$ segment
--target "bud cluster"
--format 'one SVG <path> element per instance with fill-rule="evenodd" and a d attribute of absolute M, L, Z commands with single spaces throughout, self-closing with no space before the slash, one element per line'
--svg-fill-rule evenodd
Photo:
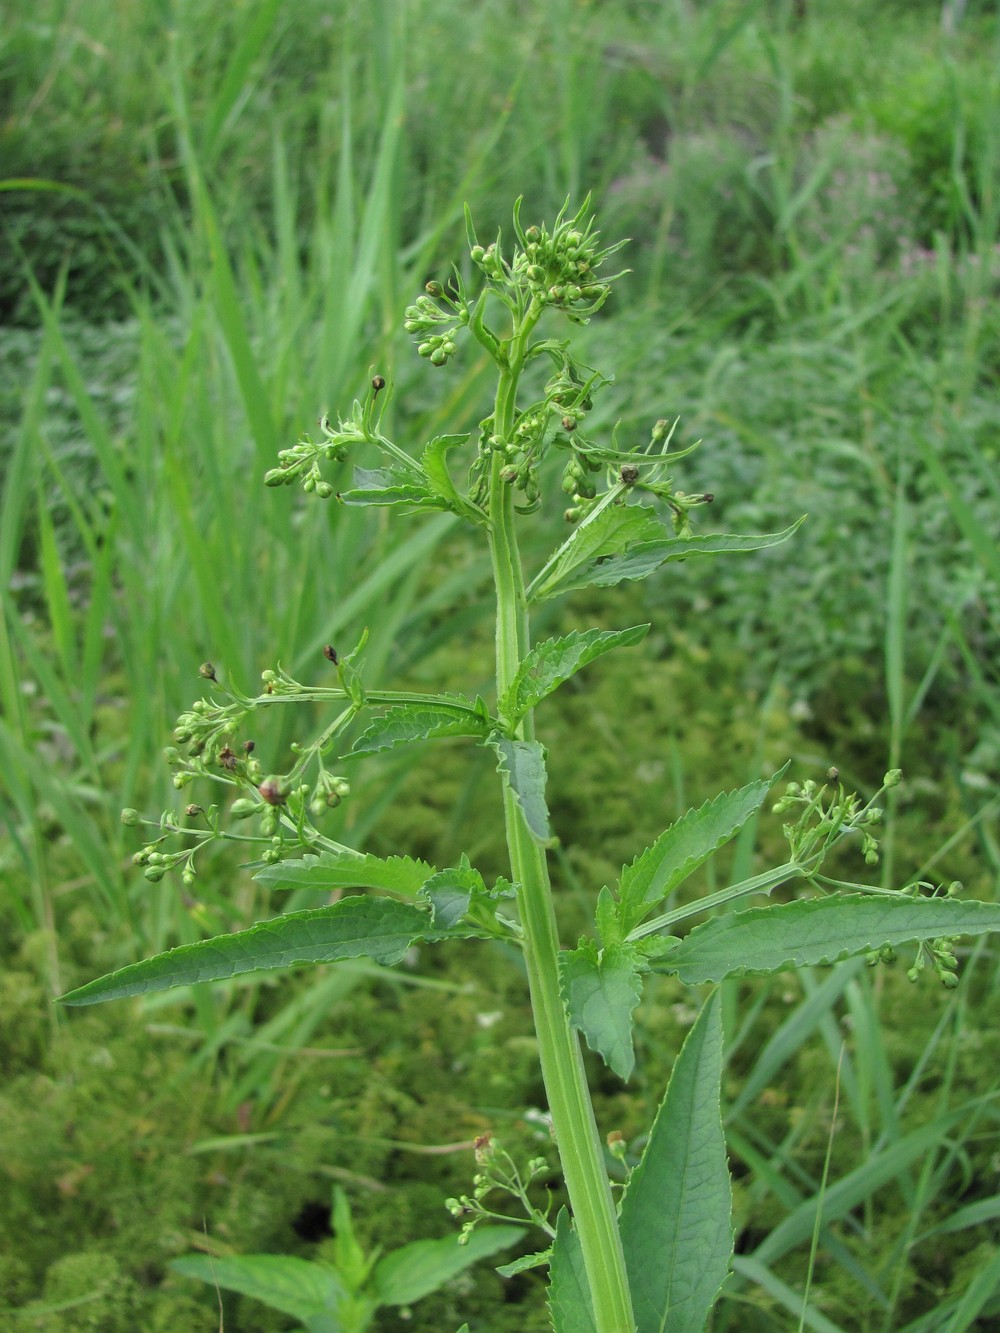
<path fill-rule="evenodd" d="M 318 422 L 324 438 L 315 442 L 308 436 L 295 445 L 278 452 L 280 466 L 269 470 L 263 479 L 268 487 L 277 487 L 301 483 L 304 491 L 326 500 L 335 494 L 335 487 L 323 477 L 321 463 L 340 463 L 346 460 L 350 446 L 374 442 L 377 438 L 375 402 L 387 383 L 382 375 L 374 375 L 364 402 L 355 400 L 351 415 L 345 419 L 339 417 L 336 426 L 332 426 L 326 414 Z"/>
<path fill-rule="evenodd" d="M 589 198 L 573 217 L 567 219 L 565 207 L 558 216 L 551 231 L 543 224 L 522 229 L 519 219 L 519 210 L 515 210 L 514 225 L 518 243 L 508 267 L 496 245 L 473 247 L 472 258 L 493 282 L 507 282 L 525 289 L 536 304 L 560 309 L 576 322 L 583 322 L 603 305 L 609 296 L 614 277 L 602 279 L 597 274 L 605 259 L 618 250 L 623 243 L 602 249 L 589 210 Z"/>
<path fill-rule="evenodd" d="M 801 811 L 796 822 L 785 824 L 783 830 L 795 861 L 804 863 L 818 852 L 827 848 L 846 834 L 860 833 L 862 854 L 867 865 L 876 865 L 879 859 L 877 840 L 872 830 L 881 824 L 884 811 L 872 801 L 863 804 L 855 793 L 848 793 L 840 782 L 837 770 L 832 768 L 828 775 L 835 788 L 809 780 L 802 783 L 790 782 L 772 809 L 778 815 L 798 807 Z M 880 792 L 898 783 L 901 775 L 895 770 L 887 774 Z"/>
<path fill-rule="evenodd" d="M 552 1172 L 546 1157 L 530 1158 L 522 1174 L 510 1155 L 491 1134 L 483 1134 L 475 1140 L 475 1160 L 478 1169 L 473 1177 L 473 1194 L 446 1199 L 446 1207 L 453 1217 L 464 1220 L 458 1243 L 465 1245 L 478 1222 L 487 1219 L 510 1221 L 519 1221 L 489 1207 L 484 1202 L 490 1194 L 499 1191 L 517 1200 L 530 1220 L 554 1237 L 554 1229 L 548 1219 L 551 1199 L 542 1211 L 532 1203 L 528 1195 L 528 1187 Z"/>
<path fill-rule="evenodd" d="M 425 292 L 404 310 L 404 330 L 419 337 L 418 354 L 437 366 L 444 366 L 457 351 L 456 335 L 460 327 L 468 324 L 469 312 L 460 284 L 456 283 L 456 293 L 452 296 L 438 281 L 426 283 Z"/>

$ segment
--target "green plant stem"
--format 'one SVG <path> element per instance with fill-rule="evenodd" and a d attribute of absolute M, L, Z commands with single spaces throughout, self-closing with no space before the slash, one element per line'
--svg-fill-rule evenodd
<path fill-rule="evenodd" d="M 560 991 L 558 932 L 545 854 L 529 830 L 513 789 L 504 783 L 505 824 L 513 879 L 517 886 L 526 966 L 541 1067 L 554 1134 L 590 1286 L 597 1333 L 632 1333 L 635 1324 L 617 1219 L 577 1037 L 569 1023 Z M 530 645 L 523 572 L 514 529 L 513 487 L 501 479 L 501 455 L 494 453 L 491 472 L 489 530 L 497 604 L 496 633 L 497 690 L 506 691 Z M 509 345 L 507 364 L 502 367 L 496 402 L 495 431 L 507 439 L 513 423 L 515 394 L 528 337 L 538 315 L 529 309 Z M 533 723 L 529 713 L 519 725 L 520 738 L 532 739 Z"/>

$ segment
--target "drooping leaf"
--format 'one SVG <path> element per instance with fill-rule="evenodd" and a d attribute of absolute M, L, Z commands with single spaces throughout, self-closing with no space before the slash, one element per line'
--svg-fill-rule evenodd
<path fill-rule="evenodd" d="M 518 801 L 530 831 L 539 842 L 546 843 L 551 839 L 548 812 L 544 797 L 546 778 L 544 748 L 536 741 L 512 740 L 495 734 L 487 742 L 496 750 L 499 759 L 498 770 L 505 775 Z"/>
<path fill-rule="evenodd" d="M 254 875 L 257 881 L 274 890 L 308 889 L 323 892 L 344 888 L 368 888 L 413 897 L 436 872 L 435 868 L 423 861 L 404 856 L 382 858 L 345 849 L 339 852 L 328 851 L 264 867 Z"/>
<path fill-rule="evenodd" d="M 528 711 L 583 667 L 598 657 L 618 647 L 631 646 L 641 641 L 649 630 L 648 624 L 620 631 L 574 631 L 564 637 L 545 641 L 535 646 L 522 662 L 512 683 L 498 702 L 498 711 L 512 723 L 516 723 Z"/>
<path fill-rule="evenodd" d="M 578 565 L 561 579 L 556 590 L 561 593 L 588 586 L 612 586 L 624 580 L 642 580 L 670 561 L 690 559 L 695 556 L 747 552 L 770 548 L 788 540 L 801 524 L 801 520 L 779 533 L 758 535 L 710 534 L 641 540 L 631 544 L 620 554 Z M 541 596 L 552 595 L 546 591 Z"/>
<path fill-rule="evenodd" d="M 473 1264 L 518 1242 L 525 1233 L 525 1227 L 501 1225 L 478 1227 L 461 1244 L 459 1234 L 438 1239 L 413 1242 L 383 1257 L 374 1269 L 374 1285 L 378 1304 L 401 1306 L 415 1302 L 435 1290 Z"/>
<path fill-rule="evenodd" d="M 642 1159 L 629 1178 L 621 1204 L 620 1227 L 638 1333 L 697 1333 L 702 1330 L 719 1290 L 728 1273 L 732 1253 L 731 1192 L 720 1107 L 723 1042 L 719 997 L 717 992 L 710 997 L 686 1039 L 673 1070 L 665 1097 L 658 1111 Z"/>
<path fill-rule="evenodd" d="M 447 458 L 448 451 L 466 444 L 470 436 L 467 432 L 463 435 L 445 435 L 436 437 L 428 443 L 421 456 L 421 461 L 430 489 L 454 512 L 481 524 L 487 517 L 482 510 L 460 493 L 448 469 Z"/>
<path fill-rule="evenodd" d="M 763 803 L 772 785 L 785 770 L 773 777 L 751 783 L 741 789 L 719 795 L 696 809 L 691 809 L 662 833 L 656 842 L 639 854 L 630 865 L 623 869 L 619 884 L 619 911 L 623 934 L 628 934 L 643 918 L 654 905 L 661 901 L 712 855 L 736 835 Z"/>
<path fill-rule="evenodd" d="M 352 896 L 326 907 L 286 914 L 239 932 L 181 946 L 99 978 L 61 997 L 63 1004 L 82 1005 L 232 977 L 247 972 L 287 967 L 299 963 L 320 963 L 363 956 L 389 966 L 399 961 L 413 942 L 430 932 L 437 936 L 428 911 L 390 898 Z"/>
<path fill-rule="evenodd" d="M 574 530 L 529 589 L 529 600 L 541 600 L 563 592 L 570 586 L 577 586 L 573 581 L 577 570 L 607 556 L 623 552 L 633 544 L 656 539 L 666 530 L 650 508 L 639 505 L 614 504 L 595 511 Z"/>
<path fill-rule="evenodd" d="M 362 735 L 357 739 L 350 752 L 352 756 L 368 755 L 391 749 L 401 745 L 433 738 L 460 736 L 485 737 L 489 725 L 475 709 L 471 700 L 463 706 L 408 704 L 391 707 L 381 716 L 373 720 Z"/>
<path fill-rule="evenodd" d="M 952 899 L 842 893 L 826 897 L 756 908 L 715 918 L 695 928 L 655 966 L 659 970 L 677 974 L 686 985 L 719 980 L 727 976 L 770 972 L 808 965 L 822 965 L 881 948 L 941 937 L 979 935 L 1000 930 L 1000 904 Z"/>
<path fill-rule="evenodd" d="M 580 1242 L 566 1209 L 562 1208 L 557 1217 L 556 1236 L 551 1249 L 548 1297 L 549 1313 L 554 1333 L 597 1333 L 589 1285 Z"/>
<path fill-rule="evenodd" d="M 632 1014 L 641 997 L 640 968 L 641 955 L 638 949 L 627 944 L 612 945 L 599 950 L 593 941 L 584 939 L 576 950 L 563 952 L 560 958 L 561 983 L 570 1021 L 585 1037 L 589 1046 L 601 1055 L 605 1062 L 620 1078 L 627 1080 L 633 1071 Z"/>
<path fill-rule="evenodd" d="M 251 1297 L 304 1323 L 311 1323 L 317 1316 L 328 1315 L 330 1333 L 342 1329 L 336 1313 L 348 1294 L 334 1269 L 327 1265 L 293 1256 L 260 1254 L 246 1256 L 214 1257 L 203 1255 L 187 1256 L 171 1261 L 169 1266 L 175 1273 Z"/>

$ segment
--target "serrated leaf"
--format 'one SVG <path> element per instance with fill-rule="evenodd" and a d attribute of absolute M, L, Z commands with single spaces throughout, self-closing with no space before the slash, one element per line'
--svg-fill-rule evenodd
<path fill-rule="evenodd" d="M 455 736 L 485 737 L 489 724 L 475 711 L 471 701 L 466 701 L 465 705 L 452 707 L 418 704 L 407 704 L 391 707 L 381 716 L 373 720 L 362 735 L 357 739 L 349 753 L 353 757 L 378 753 L 398 746 L 428 739 Z"/>
<path fill-rule="evenodd" d="M 438 1239 L 413 1242 L 383 1257 L 376 1266 L 373 1277 L 378 1304 L 399 1306 L 411 1304 L 432 1292 L 473 1264 L 520 1241 L 526 1228 L 518 1226 L 487 1226 L 476 1228 L 462 1244 L 459 1234 Z"/>
<path fill-rule="evenodd" d="M 193 1255 L 171 1261 L 168 1266 L 178 1274 L 245 1295 L 307 1323 L 324 1314 L 330 1316 L 330 1331 L 341 1328 L 336 1316 L 338 1308 L 348 1295 L 336 1272 L 329 1266 L 294 1256 L 262 1254 L 245 1256 L 217 1257 Z"/>
<path fill-rule="evenodd" d="M 326 851 L 264 867 L 254 875 L 255 880 L 274 890 L 310 889 L 323 893 L 343 888 L 369 888 L 414 897 L 427 881 L 438 872 L 424 861 L 404 856 L 382 858 L 345 849 L 339 852 Z"/>
<path fill-rule="evenodd" d="M 549 1313 L 554 1333 L 597 1333 L 590 1292 L 589 1283 L 580 1242 L 566 1209 L 562 1207 L 557 1218 L 556 1235 L 551 1248 L 548 1300 Z"/>
<path fill-rule="evenodd" d="M 474 896 L 491 897 L 479 872 L 469 865 L 467 859 L 463 857 L 463 864 L 437 872 L 421 887 L 420 896 L 431 904 L 435 924 L 442 927 L 449 927 L 457 924 L 465 914 Z"/>
<path fill-rule="evenodd" d="M 584 1035 L 590 1048 L 599 1053 L 609 1067 L 625 1081 L 634 1070 L 634 1055 L 632 1039 L 632 1014 L 641 999 L 640 952 L 627 944 L 615 945 L 599 950 L 592 940 L 584 940 L 577 950 L 563 952 L 560 958 L 560 972 L 563 995 L 571 1024 Z"/>
<path fill-rule="evenodd" d="M 630 545 L 657 538 L 665 529 L 650 508 L 639 505 L 613 504 L 596 511 L 579 525 L 558 550 L 529 590 L 529 600 L 541 600 L 565 591 L 577 570 L 607 556 L 624 552 Z"/>
<path fill-rule="evenodd" d="M 804 520 L 800 520 L 779 533 L 761 535 L 709 534 L 681 537 L 659 538 L 631 543 L 622 553 L 581 565 L 561 579 L 557 591 L 561 593 L 588 586 L 612 586 L 624 580 L 642 580 L 669 562 L 705 555 L 749 552 L 770 548 L 788 540 Z M 552 595 L 544 592 L 539 596 Z"/>
<path fill-rule="evenodd" d="M 484 512 L 459 492 L 451 476 L 447 463 L 447 453 L 452 449 L 465 445 L 469 439 L 469 433 L 462 435 L 446 435 L 435 437 L 425 448 L 422 454 L 421 461 L 427 480 L 432 490 L 453 512 L 477 522 L 485 522 L 486 516 Z"/>
<path fill-rule="evenodd" d="M 619 911 L 623 934 L 627 935 L 649 911 L 735 835 L 759 809 L 773 784 L 785 770 L 770 779 L 753 782 L 738 790 L 721 794 L 698 808 L 689 810 L 662 833 L 656 842 L 639 854 L 629 866 L 623 868 L 618 891 Z"/>
<path fill-rule="evenodd" d="M 499 755 L 498 771 L 505 775 L 516 797 L 530 831 L 539 842 L 548 843 L 551 839 L 548 812 L 544 797 L 546 778 L 544 749 L 538 742 L 514 740 L 494 735 L 487 742 Z"/>
<path fill-rule="evenodd" d="M 546 1250 L 525 1255 L 510 1263 L 497 1267 L 496 1271 L 501 1277 L 509 1278 L 534 1268 L 548 1265 L 551 1259 L 551 1247 Z"/>
<path fill-rule="evenodd" d="M 717 992 L 710 997 L 686 1039 L 672 1072 L 667 1092 L 654 1121 L 642 1159 L 629 1178 L 621 1204 L 620 1227 L 638 1333 L 695 1333 L 703 1328 L 719 1290 L 728 1273 L 733 1247 L 730 1181 L 727 1164 L 720 1103 L 723 1044 L 719 997 Z"/>
<path fill-rule="evenodd" d="M 854 894 L 835 894 L 828 897 L 767 906 L 721 916 L 694 928 L 655 969 L 677 974 L 686 985 L 719 980 L 726 976 L 773 972 L 806 965 L 822 965 L 881 948 L 941 937 L 979 935 L 1000 930 L 1000 904 L 942 898 Z"/>
<path fill-rule="evenodd" d="M 246 930 L 182 946 L 124 968 L 89 983 L 60 998 L 68 1005 L 83 1005 L 181 986 L 218 980 L 253 971 L 278 969 L 301 963 L 324 963 L 346 958 L 366 957 L 388 966 L 398 962 L 415 940 L 440 932 L 432 929 L 428 911 L 390 898 L 352 896 L 326 907 L 288 914 L 255 925 Z"/>
<path fill-rule="evenodd" d="M 648 631 L 649 625 L 641 625 L 620 631 L 575 631 L 564 637 L 545 641 L 535 646 L 523 660 L 510 686 L 498 702 L 498 711 L 513 724 L 545 697 L 550 694 L 583 667 L 600 656 L 618 647 L 631 646 L 641 641 Z"/>
<path fill-rule="evenodd" d="M 609 889 L 605 886 L 599 892 L 595 913 L 595 923 L 600 944 L 605 947 L 616 945 L 622 943 L 623 935 L 618 913 L 618 905 Z"/>
<path fill-rule="evenodd" d="M 404 503 L 420 508 L 444 507 L 427 486 L 420 472 L 407 470 L 397 467 L 374 469 L 354 468 L 354 488 L 340 493 L 339 500 L 350 505 L 366 505 L 385 506 Z"/>

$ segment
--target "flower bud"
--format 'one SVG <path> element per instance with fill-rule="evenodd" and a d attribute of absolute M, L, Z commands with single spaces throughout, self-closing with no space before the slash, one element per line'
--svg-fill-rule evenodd
<path fill-rule="evenodd" d="M 638 480 L 639 472 L 638 467 L 632 464 L 626 464 L 621 467 L 619 476 L 623 485 L 632 486 Z"/>
<path fill-rule="evenodd" d="M 334 488 L 329 482 L 322 480 L 316 483 L 315 492 L 321 499 L 328 499 L 334 494 Z"/>
<path fill-rule="evenodd" d="M 279 806 L 285 803 L 287 795 L 283 779 L 277 776 L 269 776 L 258 787 L 259 794 L 269 806 Z"/>
<path fill-rule="evenodd" d="M 130 808 L 126 808 L 121 811 L 121 821 L 123 825 L 130 827 L 136 826 L 140 823 L 141 818 L 137 810 Z"/>
<path fill-rule="evenodd" d="M 216 670 L 214 666 L 211 662 L 204 662 L 198 667 L 198 672 L 201 677 L 216 683 L 217 679 Z"/>
<path fill-rule="evenodd" d="M 234 801 L 230 809 L 230 816 L 237 820 L 246 818 L 256 813 L 260 808 L 259 803 L 250 798 L 240 798 Z"/>
<path fill-rule="evenodd" d="M 164 878 L 166 871 L 163 867 L 154 865 L 147 865 L 144 871 L 144 875 L 147 880 L 154 883 L 160 882 Z"/>
<path fill-rule="evenodd" d="M 887 772 L 883 779 L 883 788 L 890 789 L 898 786 L 902 779 L 902 769 L 892 769 Z"/>
<path fill-rule="evenodd" d="M 436 366 L 443 366 L 448 361 L 448 354 L 443 345 L 434 349 L 430 354 L 429 359 L 431 363 Z"/>

